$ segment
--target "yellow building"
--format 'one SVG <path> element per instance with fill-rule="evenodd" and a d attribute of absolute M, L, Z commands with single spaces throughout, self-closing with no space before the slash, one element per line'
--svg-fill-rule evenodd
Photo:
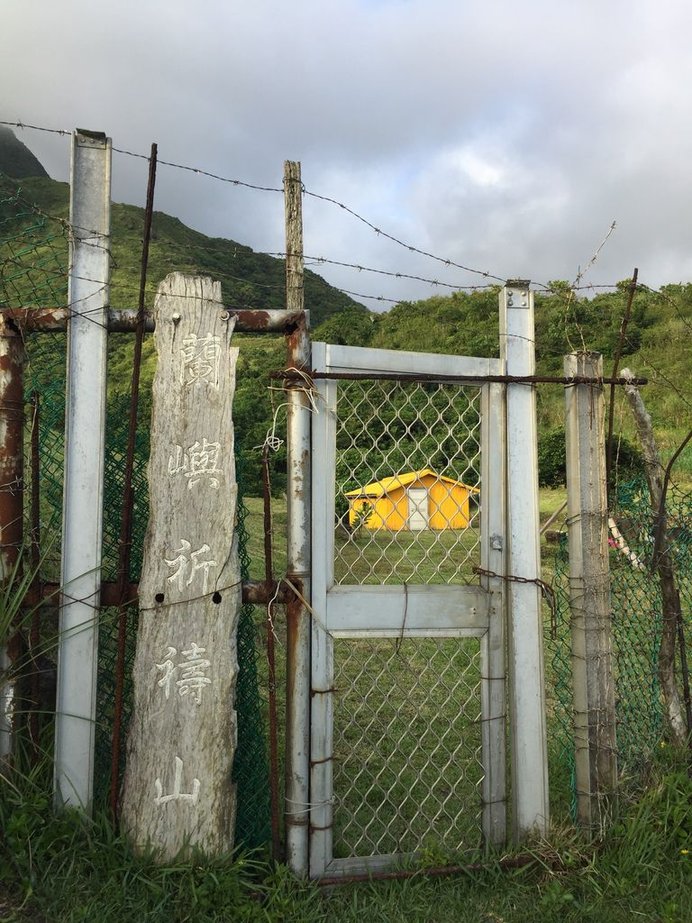
<path fill-rule="evenodd" d="M 384 528 L 394 531 L 406 530 L 419 531 L 426 529 L 438 530 L 467 528 L 471 519 L 470 497 L 479 493 L 478 489 L 451 478 L 436 474 L 432 469 L 426 469 L 391 476 L 346 493 L 349 503 L 349 523 L 352 528 L 360 523 L 373 530 Z"/>

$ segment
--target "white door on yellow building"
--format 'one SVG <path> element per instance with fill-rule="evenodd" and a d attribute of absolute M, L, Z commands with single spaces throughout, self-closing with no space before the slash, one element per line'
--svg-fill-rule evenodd
<path fill-rule="evenodd" d="M 411 531 L 420 531 L 428 528 L 429 524 L 428 503 L 428 492 L 426 488 L 409 488 L 407 491 L 408 503 L 408 526 Z"/>

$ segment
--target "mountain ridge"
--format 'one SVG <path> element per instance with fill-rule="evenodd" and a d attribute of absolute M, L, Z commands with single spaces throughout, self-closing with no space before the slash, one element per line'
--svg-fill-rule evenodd
<path fill-rule="evenodd" d="M 17 179 L 28 177 L 49 177 L 48 173 L 33 152 L 19 139 L 9 127 L 0 125 L 0 172 Z"/>
<path fill-rule="evenodd" d="M 310 311 L 313 340 L 333 343 L 464 355 L 493 356 L 499 353 L 498 287 L 433 297 L 417 302 L 401 302 L 384 313 L 373 313 L 307 268 L 305 272 L 305 307 Z M 0 261 L 12 251 L 10 275 L 0 279 L 0 301 L 14 307 L 37 303 L 48 305 L 66 302 L 68 187 L 45 176 L 5 177 L 0 177 Z M 692 400 L 690 393 L 689 335 L 692 328 L 692 284 L 666 285 L 657 293 L 640 286 L 634 298 L 620 363 L 652 379 L 644 394 L 656 427 L 664 457 L 669 457 L 683 438 Z M 149 258 L 146 306 L 151 307 L 158 283 L 171 271 L 208 275 L 221 282 L 224 303 L 236 307 L 262 309 L 285 308 L 285 261 L 229 239 L 209 237 L 161 211 L 154 212 Z M 536 293 L 536 344 L 538 373 L 562 376 L 562 356 L 578 347 L 602 352 L 607 375 L 618 347 L 630 280 L 624 279 L 617 289 L 588 298 L 577 298 L 566 283 L 554 282 L 550 293 Z M 278 337 L 243 337 L 235 413 L 244 453 L 259 465 L 259 449 L 272 422 L 269 372 L 284 366 L 283 345 Z M 112 255 L 111 306 L 132 309 L 138 302 L 143 220 L 143 208 L 115 202 L 112 207 Z M 122 394 L 128 391 L 131 366 L 131 337 L 111 337 L 109 392 Z M 557 384 L 537 387 L 540 432 L 544 434 L 563 425 L 564 398 Z M 52 283 L 40 292 L 36 288 L 36 261 L 45 269 L 47 242 L 54 260 Z M 153 343 L 145 343 L 142 378 L 145 389 L 150 384 L 154 368 Z M 620 400 L 618 428 L 632 437 L 632 423 Z M 12 242 L 30 233 L 31 242 L 18 257 Z M 677 464 L 692 474 L 689 448 Z"/>

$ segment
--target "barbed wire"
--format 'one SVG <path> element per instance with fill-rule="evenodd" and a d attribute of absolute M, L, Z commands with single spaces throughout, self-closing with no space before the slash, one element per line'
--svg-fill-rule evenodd
<path fill-rule="evenodd" d="M 319 265 L 326 264 L 353 269 L 358 271 L 382 275 L 387 277 L 417 281 L 434 286 L 442 287 L 457 291 L 464 290 L 479 290 L 497 287 L 495 283 L 487 283 L 483 285 L 470 286 L 459 283 L 450 283 L 439 280 L 399 271 L 388 270 L 367 266 L 362 264 L 332 259 L 324 256 L 306 255 L 302 256 L 305 261 L 311 261 L 311 265 Z M 287 253 L 279 251 L 265 253 L 270 256 L 285 258 Z"/>
<path fill-rule="evenodd" d="M 67 136 L 72 134 L 72 130 L 56 129 L 25 123 L 21 121 L 10 121 L 0 120 L 0 124 L 9 127 L 14 127 L 22 129 L 36 130 L 41 132 Z"/>
<path fill-rule="evenodd" d="M 503 283 L 506 281 L 506 277 L 502 277 L 485 270 L 477 269 L 463 264 L 446 257 L 442 257 L 403 241 L 378 227 L 366 218 L 345 204 L 332 197 L 312 192 L 303 186 L 303 194 L 312 198 L 329 203 L 346 212 L 375 232 L 378 236 L 382 236 L 409 251 L 441 263 L 448 267 L 452 267 Z"/>
<path fill-rule="evenodd" d="M 314 265 L 332 265 L 391 278 L 408 280 L 456 291 L 478 291 L 506 281 L 503 277 L 438 255 L 406 242 L 384 230 L 344 203 L 333 197 L 314 192 L 303 185 L 303 194 L 343 210 L 378 234 L 411 252 L 436 261 L 446 266 L 479 275 L 491 281 L 479 286 L 464 285 L 401 271 L 389 270 L 322 256 L 305 255 L 305 261 L 314 261 Z M 580 268 L 567 294 L 549 283 L 532 282 L 546 294 L 565 299 L 565 319 L 577 291 L 604 289 L 617 289 L 619 283 L 580 284 L 586 274 L 597 261 L 601 252 L 616 228 L 614 220 L 604 237 L 583 269 Z M 232 185 L 256 190 L 283 193 L 283 187 L 257 184 L 225 176 L 197 167 L 159 159 L 159 164 L 203 176 Z M 21 197 L 18 190 L 15 198 L 33 213 L 47 220 L 57 222 L 67 234 L 77 231 L 93 233 L 92 229 L 71 225 L 69 220 L 60 215 L 51 214 Z M 331 285 L 346 296 L 384 304 L 399 304 L 402 299 L 379 294 L 366 293 Z M 0 125 L 66 136 L 73 134 L 69 130 L 36 125 L 20 121 L 0 120 Z M 222 271 L 221 277 L 256 287 L 281 290 L 285 282 L 265 283 Z M 689 407 L 690 402 L 673 382 L 643 354 L 639 356 L 658 378 L 674 390 Z M 641 287 L 667 300 L 687 327 L 692 327 L 675 302 L 666 293 L 648 286 Z M 116 153 L 149 161 L 151 155 L 114 147 Z M 128 290 L 128 283 L 114 283 L 111 278 L 111 289 Z M 105 287 L 109 283 L 86 277 L 76 277 Z M 575 323 L 584 348 L 586 341 L 581 324 Z M 266 251 L 263 255 L 284 258 L 286 253 Z M 83 299 L 65 305 L 69 313 Z M 218 251 L 218 247 L 205 248 L 198 244 L 195 249 Z M 91 312 L 73 312 L 87 318 Z M 119 268 L 110 249 L 114 269 Z M 52 274 L 57 277 L 62 273 L 56 269 Z M 100 324 L 95 318 L 89 318 L 95 323 Z M 327 281 L 315 276 L 327 285 Z"/>
<path fill-rule="evenodd" d="M 303 195 L 332 205 L 345 212 L 369 228 L 378 235 L 387 239 L 409 251 L 433 260 L 447 266 L 452 267 L 502 283 L 506 281 L 505 277 L 458 262 L 447 257 L 443 257 L 404 241 L 379 227 L 358 212 L 336 198 L 311 191 L 302 184 Z M 235 178 L 226 177 L 198 167 L 157 159 L 158 164 L 214 179 L 221 182 L 260 191 L 265 191 L 284 194 L 283 187 L 256 184 Z M 4 122 L 0 124 L 16 127 L 61 134 L 71 134 L 71 132 L 55 129 L 47 129 L 21 122 Z M 149 155 L 113 147 L 113 152 L 139 159 L 149 160 Z"/>

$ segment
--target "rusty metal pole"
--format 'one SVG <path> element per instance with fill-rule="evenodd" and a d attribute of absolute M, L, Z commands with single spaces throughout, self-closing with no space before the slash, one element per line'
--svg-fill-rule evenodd
<path fill-rule="evenodd" d="M 287 511 L 288 515 L 287 574 L 289 582 L 300 591 L 302 599 L 295 595 L 287 606 L 286 772 L 285 809 L 286 837 L 286 862 L 295 874 L 304 875 L 308 872 L 310 672 L 311 617 L 306 603 L 310 602 L 310 575 L 311 553 L 310 539 L 311 431 L 310 403 L 303 381 L 287 381 Z M 304 312 L 302 208 L 302 187 L 299 163 L 287 161 L 284 167 L 284 180 L 286 235 L 286 306 L 289 311 Z M 301 321 L 291 330 L 287 330 L 287 367 L 301 371 L 310 370 L 311 354 L 307 316 L 301 312 Z"/>
<path fill-rule="evenodd" d="M 41 540 L 40 517 L 40 402 L 39 393 L 35 391 L 32 396 L 32 418 L 30 439 L 31 451 L 31 544 L 30 553 L 32 580 L 29 596 L 31 607 L 31 620 L 29 640 L 29 647 L 31 674 L 30 686 L 31 708 L 29 716 L 29 735 L 32 748 L 32 758 L 34 766 L 39 760 L 39 734 L 40 730 L 39 711 L 41 707 L 39 657 L 41 641 L 41 588 L 40 569 L 41 557 L 40 544 Z"/>
<path fill-rule="evenodd" d="M 118 604 L 119 608 L 117 656 L 116 661 L 113 730 L 111 749 L 111 771 L 110 806 L 113 817 L 117 817 L 119 796 L 125 672 L 128 620 L 131 608 L 128 591 L 132 538 L 134 498 L 133 477 L 139 404 L 139 389 L 143 341 L 145 330 L 145 296 L 157 166 L 157 145 L 153 143 L 150 154 L 140 271 L 140 283 L 131 386 L 128 435 L 125 464 L 118 561 Z"/>
<path fill-rule="evenodd" d="M 270 771 L 269 775 L 270 791 L 272 847 L 272 858 L 278 862 L 281 858 L 279 782 L 278 727 L 277 712 L 275 638 L 272 614 L 273 560 L 271 504 L 271 489 L 269 465 L 269 447 L 265 444 L 262 456 L 264 525 L 265 587 L 267 601 L 266 605 L 267 657 L 268 672 L 269 738 Z"/>
<path fill-rule="evenodd" d="M 15 325 L 0 313 L 0 583 L 4 583 L 15 574 L 23 537 L 23 342 Z M 0 648 L 0 766 L 11 761 L 14 748 L 15 723 L 18 688 L 18 678 L 11 676 L 12 666 L 19 658 L 22 643 L 19 635 L 8 632 L 7 645 Z M 3 675 L 7 677 L 7 682 L 2 682 Z"/>

